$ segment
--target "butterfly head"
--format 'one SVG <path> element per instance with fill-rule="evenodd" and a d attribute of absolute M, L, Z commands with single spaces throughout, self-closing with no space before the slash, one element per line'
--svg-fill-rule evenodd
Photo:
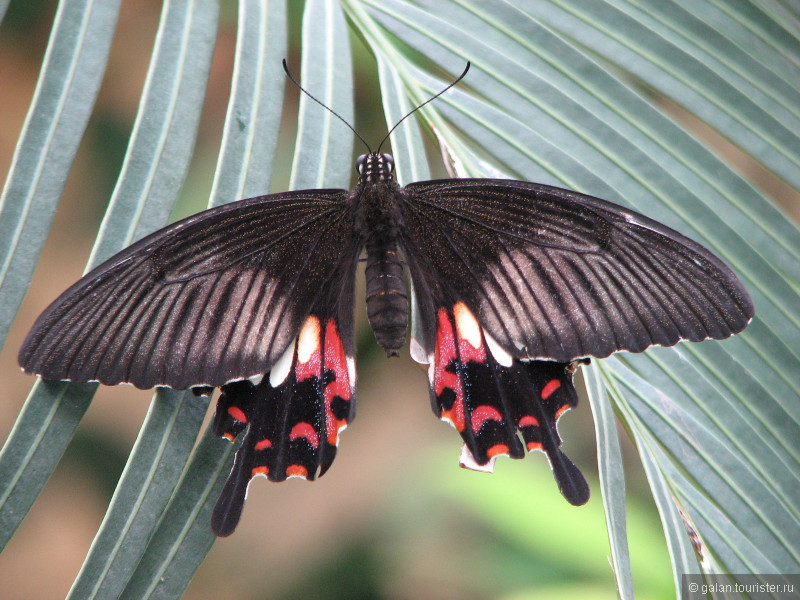
<path fill-rule="evenodd" d="M 360 182 L 365 183 L 372 184 L 380 182 L 388 182 L 393 180 L 394 160 L 390 154 L 373 152 L 372 153 L 361 155 L 356 162 L 356 166 L 359 174 Z"/>

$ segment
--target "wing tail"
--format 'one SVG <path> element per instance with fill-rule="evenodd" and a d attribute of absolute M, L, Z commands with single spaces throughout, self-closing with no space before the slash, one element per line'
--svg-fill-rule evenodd
<path fill-rule="evenodd" d="M 557 422 L 565 412 L 577 406 L 578 398 L 573 382 L 573 373 L 578 363 L 562 363 L 550 361 L 519 361 L 519 384 L 515 387 L 523 396 L 517 404 L 520 408 L 516 422 L 528 450 L 542 450 L 547 456 L 562 495 L 573 505 L 582 505 L 588 501 L 590 492 L 588 484 L 582 473 L 560 448 L 561 440 L 557 430 Z"/>

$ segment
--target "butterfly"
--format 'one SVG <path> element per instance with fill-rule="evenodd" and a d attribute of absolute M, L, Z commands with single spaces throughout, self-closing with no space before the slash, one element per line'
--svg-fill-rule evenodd
<path fill-rule="evenodd" d="M 490 470 L 498 456 L 523 457 L 532 449 L 545 452 L 562 495 L 575 506 L 587 502 L 590 488 L 581 472 L 562 451 L 556 424 L 560 416 L 579 402 L 572 379 L 577 366 L 618 351 L 640 352 L 652 345 L 672 346 L 681 340 L 723 339 L 744 329 L 754 314 L 752 299 L 732 271 L 707 249 L 666 226 L 621 206 L 573 191 L 529 182 L 498 179 L 450 179 L 416 182 L 403 187 L 394 181 L 391 155 L 370 150 L 357 161 L 358 182 L 352 190 L 320 189 L 277 193 L 243 200 L 200 212 L 145 237 L 91 271 L 57 298 L 35 322 L 18 355 L 23 370 L 48 379 L 195 390 L 204 396 L 221 387 L 213 425 L 216 434 L 232 441 L 243 434 L 233 467 L 211 517 L 216 535 L 231 535 L 240 518 L 250 480 L 260 474 L 275 482 L 294 477 L 312 480 L 326 472 L 334 460 L 342 430 L 354 419 L 356 398 L 353 284 L 362 253 L 366 254 L 366 303 L 369 322 L 387 356 L 397 355 L 405 343 L 411 303 L 418 333 L 409 340 L 411 357 L 426 366 L 433 412 L 457 430 L 463 439 L 461 463 L 470 468 Z M 406 270 L 414 293 L 411 299 L 405 281 Z"/>

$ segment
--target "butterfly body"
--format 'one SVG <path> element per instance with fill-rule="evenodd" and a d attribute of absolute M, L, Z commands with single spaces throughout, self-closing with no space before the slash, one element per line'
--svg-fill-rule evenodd
<path fill-rule="evenodd" d="M 221 387 L 214 423 L 215 433 L 227 439 L 244 438 L 211 522 L 217 535 L 230 535 L 240 518 L 249 481 L 258 474 L 277 482 L 293 477 L 314 480 L 332 465 L 341 432 L 355 416 L 354 285 L 360 255 L 366 250 L 367 313 L 378 342 L 390 356 L 404 346 L 410 301 L 404 279 L 406 268 L 413 286 L 415 333 L 410 343 L 412 358 L 426 365 L 434 414 L 453 426 L 463 438 L 462 465 L 489 471 L 498 456 L 520 458 L 533 449 L 546 453 L 563 496 L 573 504 L 584 504 L 590 495 L 585 478 L 562 450 L 555 422 L 578 402 L 572 373 L 591 356 L 603 357 L 620 350 L 640 351 L 651 345 L 724 338 L 744 329 L 755 311 L 751 299 L 732 271 L 708 250 L 670 228 L 620 206 L 568 190 L 513 180 L 458 179 L 418 182 L 401 187 L 393 180 L 391 156 L 372 152 L 358 160 L 359 180 L 353 190 L 303 190 L 257 197 L 204 211 L 144 238 L 83 277 L 53 302 L 34 324 L 19 353 L 22 369 L 49 379 L 189 388 L 202 395 Z"/>
<path fill-rule="evenodd" d="M 371 153 L 358 158 L 359 182 L 352 193 L 356 214 L 355 226 L 361 231 L 367 255 L 365 274 L 366 278 L 366 302 L 369 321 L 378 342 L 385 349 L 387 356 L 398 355 L 400 348 L 404 345 L 408 319 L 408 300 L 403 275 L 403 268 L 398 251 L 402 225 L 402 218 L 397 200 L 402 197 L 402 189 L 393 179 L 392 173 L 393 161 L 388 154 Z"/>

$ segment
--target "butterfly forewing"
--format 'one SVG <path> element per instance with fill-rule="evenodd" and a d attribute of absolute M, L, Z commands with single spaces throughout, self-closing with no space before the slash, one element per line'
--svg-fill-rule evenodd
<path fill-rule="evenodd" d="M 520 358 L 543 358 L 565 362 L 584 356 L 604 357 L 617 350 L 640 351 L 653 344 L 672 345 L 683 339 L 697 341 L 708 338 L 724 338 L 743 329 L 755 311 L 749 296 L 731 270 L 701 246 L 659 223 L 613 204 L 574 192 L 526 182 L 464 179 L 414 183 L 404 188 L 399 202 L 405 226 L 402 242 L 416 290 L 421 289 L 421 309 L 427 301 L 428 321 L 433 324 L 437 303 L 463 301 L 475 314 L 481 324 L 506 351 Z M 432 325 L 428 325 L 427 348 L 432 348 Z"/>
<path fill-rule="evenodd" d="M 341 263 L 353 263 L 359 250 L 353 239 L 352 213 L 345 203 L 347 193 L 342 190 L 315 190 L 311 192 L 291 192 L 247 200 L 199 213 L 141 240 L 85 276 L 57 299 L 38 319 L 20 350 L 20 364 L 25 370 L 50 379 L 95 380 L 108 384 L 128 382 L 142 388 L 165 385 L 181 389 L 203 385 L 214 386 L 265 373 L 290 344 L 329 279 L 341 272 Z"/>

